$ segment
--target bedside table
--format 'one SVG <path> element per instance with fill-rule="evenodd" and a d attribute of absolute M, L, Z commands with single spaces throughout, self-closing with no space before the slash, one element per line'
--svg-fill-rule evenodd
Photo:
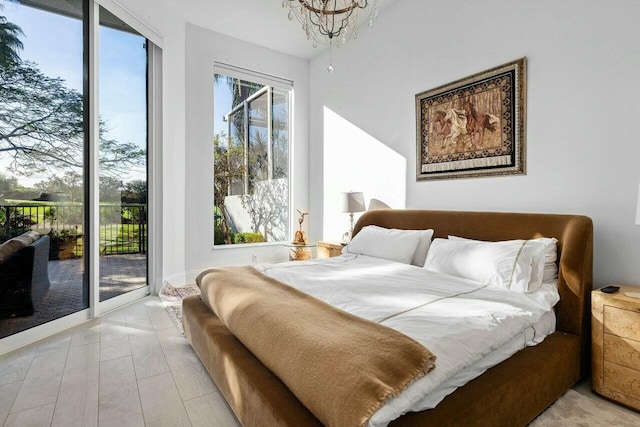
<path fill-rule="evenodd" d="M 613 294 L 607 294 L 597 290 L 592 290 L 592 387 L 595 392 L 629 407 L 640 410 L 640 298 L 625 297 L 625 292 L 640 292 L 640 287 L 634 286 L 620 286 L 620 290 Z"/>
<path fill-rule="evenodd" d="M 337 256 L 341 255 L 343 246 L 341 244 L 337 243 L 319 241 L 317 244 L 317 258 L 328 258 Z"/>

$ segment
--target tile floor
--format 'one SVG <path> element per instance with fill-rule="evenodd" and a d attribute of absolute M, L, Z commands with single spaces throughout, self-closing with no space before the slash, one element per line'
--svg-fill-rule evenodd
<path fill-rule="evenodd" d="M 6 427 L 43 426 L 76 426 L 80 427 L 101 426 L 191 426 L 240 427 L 236 419 L 185 338 L 176 328 L 158 297 L 148 297 L 135 303 L 112 312 L 74 328 L 0 357 L 0 424 Z M 584 380 L 573 388 L 577 391 L 592 398 L 607 402 L 610 406 L 638 415 L 640 426 L 640 415 L 600 398 L 591 391 L 589 382 Z"/>
<path fill-rule="evenodd" d="M 158 297 L 148 297 L 140 301 L 69 330 L 0 357 L 0 426 L 25 426 L 195 426 L 238 427 L 238 423 L 184 336 L 178 332 Z"/>

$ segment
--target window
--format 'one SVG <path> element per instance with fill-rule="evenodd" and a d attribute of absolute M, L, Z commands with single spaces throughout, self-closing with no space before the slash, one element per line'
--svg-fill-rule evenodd
<path fill-rule="evenodd" d="M 291 83 L 242 70 L 236 70 L 228 66 L 216 66 L 214 70 L 214 236 L 215 245 L 286 241 L 289 237 L 289 166 Z"/>

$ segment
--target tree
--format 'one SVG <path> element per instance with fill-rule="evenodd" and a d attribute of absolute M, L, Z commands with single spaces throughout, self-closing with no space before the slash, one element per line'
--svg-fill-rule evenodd
<path fill-rule="evenodd" d="M 232 110 L 239 106 L 244 101 L 263 87 L 265 87 L 261 84 L 247 81 L 221 74 L 214 74 L 214 80 L 215 84 L 219 84 L 224 81 L 231 93 L 232 101 Z M 233 125 L 234 136 L 240 141 L 244 141 L 244 111 L 240 110 L 234 114 L 230 115 L 229 119 Z"/>
<path fill-rule="evenodd" d="M 123 203 L 128 203 L 147 204 L 147 182 L 144 180 L 133 180 L 128 182 L 124 183 L 124 188 L 122 192 L 121 199 Z"/>
<path fill-rule="evenodd" d="M 18 174 L 29 175 L 40 173 L 51 175 L 59 171 L 81 171 L 85 160 L 83 155 L 84 143 L 83 100 L 82 95 L 76 91 L 65 86 L 64 79 L 46 77 L 33 62 L 19 62 L 8 68 L 0 68 L 0 121 L 0 153 L 5 152 L 9 153 L 14 157 L 10 168 Z M 105 123 L 100 124 L 100 165 L 102 174 L 110 176 L 126 176 L 131 168 L 142 163 L 146 155 L 146 151 L 131 143 L 122 143 L 104 138 Z"/>
<path fill-rule="evenodd" d="M 117 178 L 106 176 L 99 176 L 99 181 L 100 203 L 115 203 L 120 202 L 121 198 L 122 181 Z"/>
<path fill-rule="evenodd" d="M 242 146 L 234 145 L 230 139 L 224 133 L 220 133 L 214 136 L 214 205 L 220 211 L 216 213 L 216 223 L 220 226 L 215 229 L 222 235 L 222 239 L 216 239 L 219 243 L 232 244 L 231 231 L 227 222 L 228 214 L 225 205 L 225 198 L 230 192 L 231 187 L 233 183 L 244 178 L 244 149 Z"/>
<path fill-rule="evenodd" d="M 0 173 L 0 200 L 4 198 L 5 198 L 6 194 L 18 185 L 17 179 L 13 177 L 7 177 L 4 175 Z"/>
<path fill-rule="evenodd" d="M 44 181 L 38 182 L 34 187 L 43 193 L 55 194 L 56 193 L 64 195 L 70 202 L 81 202 L 83 199 L 83 186 L 82 175 L 72 171 L 64 173 L 63 177 L 53 176 Z"/>
<path fill-rule="evenodd" d="M 73 171 L 79 173 L 84 165 L 84 123 L 83 96 L 78 91 L 68 88 L 62 78 L 51 78 L 42 73 L 34 62 L 20 60 L 17 52 L 22 45 L 18 37 L 22 32 L 18 26 L 7 21 L 5 16 L 0 16 L 0 65 L 4 60 L 5 66 L 0 66 L 0 153 L 7 153 L 14 158 L 9 168 L 16 173 L 27 176 L 39 173 L 52 176 L 56 173 Z M 126 177 L 131 168 L 139 165 L 145 160 L 146 151 L 132 143 L 123 143 L 105 138 L 106 123 L 100 122 L 100 167 L 103 175 L 111 176 Z"/>
<path fill-rule="evenodd" d="M 22 49 L 23 45 L 18 36 L 24 35 L 20 27 L 12 23 L 7 21 L 6 17 L 0 15 L 0 68 L 4 68 L 12 66 L 20 60 L 18 51 Z M 0 3 L 0 11 L 4 6 Z"/>

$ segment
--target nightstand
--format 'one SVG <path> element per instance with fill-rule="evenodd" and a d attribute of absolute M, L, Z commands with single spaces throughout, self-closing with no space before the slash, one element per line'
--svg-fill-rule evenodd
<path fill-rule="evenodd" d="M 640 286 L 620 286 L 620 290 L 613 294 L 607 294 L 597 290 L 592 291 L 592 387 L 595 392 L 629 407 L 640 410 L 640 298 L 625 297 L 625 292 L 633 292 L 640 293 Z"/>
<path fill-rule="evenodd" d="M 328 258 L 337 256 L 341 255 L 343 246 L 341 244 L 337 243 L 319 241 L 317 244 L 317 258 Z"/>

